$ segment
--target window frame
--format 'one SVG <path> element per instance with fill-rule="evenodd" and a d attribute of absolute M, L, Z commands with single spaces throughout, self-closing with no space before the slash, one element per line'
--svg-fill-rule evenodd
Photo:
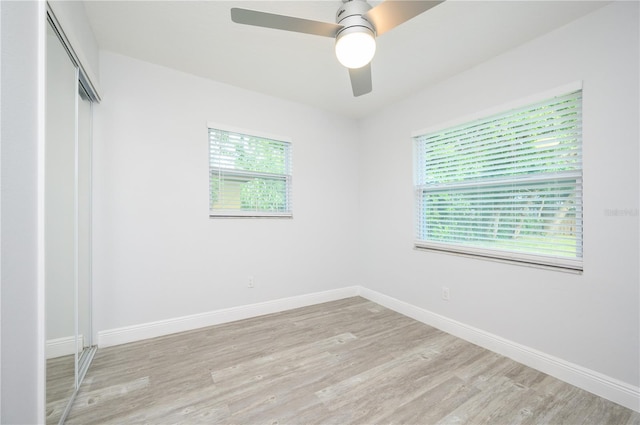
<path fill-rule="evenodd" d="M 208 121 L 207 124 L 207 146 L 209 162 L 208 168 L 209 178 L 209 218 L 293 218 L 293 204 L 292 199 L 293 177 L 293 143 L 290 137 L 279 136 L 259 131 L 244 129 Z M 287 156 L 287 169 L 288 173 L 280 174 L 274 174 L 282 177 L 285 182 L 288 210 L 273 212 L 271 211 L 222 209 L 216 210 L 212 208 L 211 197 L 211 177 L 212 173 L 211 160 L 211 140 L 210 131 L 211 129 L 259 139 L 264 139 L 275 142 L 279 142 L 287 146 L 288 151 Z M 239 176 L 252 177 L 258 177 L 269 174 L 244 170 L 239 170 L 228 173 Z"/>
<path fill-rule="evenodd" d="M 584 103 L 584 93 L 582 81 L 578 81 L 560 87 L 531 96 L 442 123 L 420 130 L 412 132 L 413 154 L 414 220 L 415 236 L 414 245 L 415 249 L 508 263 L 582 274 L 584 266 L 583 262 L 584 254 L 584 190 L 583 183 L 584 161 L 581 162 L 576 181 L 576 192 L 580 192 L 579 216 L 575 217 L 580 227 L 578 242 L 582 245 L 578 256 L 574 257 L 549 256 L 542 254 L 503 249 L 492 249 L 492 247 L 480 247 L 459 243 L 420 239 L 421 218 L 420 213 L 426 211 L 420 205 L 421 197 L 419 193 L 419 173 L 418 161 L 419 155 L 417 138 L 423 136 L 445 131 L 459 126 L 470 125 L 518 109 L 539 103 L 574 92 L 580 91 Z M 535 174 L 529 181 L 538 181 L 544 179 L 539 174 Z M 580 152 L 584 153 L 582 132 L 580 130 Z M 471 181 L 469 185 L 474 186 Z M 504 183 L 509 179 L 504 179 Z"/>

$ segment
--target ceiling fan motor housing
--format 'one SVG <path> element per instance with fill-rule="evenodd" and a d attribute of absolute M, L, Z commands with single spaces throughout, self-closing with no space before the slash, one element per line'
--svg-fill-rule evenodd
<path fill-rule="evenodd" d="M 361 28 L 369 29 L 375 38 L 376 33 L 374 25 L 362 16 L 372 8 L 365 0 L 343 0 L 343 5 L 338 10 L 336 14 L 336 22 L 344 27 L 337 34 L 337 38 L 341 35 L 345 35 L 350 32 L 357 31 L 361 31 Z"/>

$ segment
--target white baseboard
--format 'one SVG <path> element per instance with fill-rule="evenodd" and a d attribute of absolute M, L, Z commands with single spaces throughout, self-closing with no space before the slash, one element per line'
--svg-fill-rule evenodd
<path fill-rule="evenodd" d="M 73 355 L 75 352 L 76 344 L 76 340 L 74 336 L 65 337 L 52 339 L 47 340 L 45 347 L 46 359 L 50 359 L 68 355 Z M 84 336 L 80 335 L 79 346 L 82 347 L 83 341 L 83 337 Z"/>
<path fill-rule="evenodd" d="M 540 371 L 585 390 L 640 413 L 640 387 L 635 386 L 534 349 L 429 311 L 369 289 L 360 287 L 359 295 L 369 300 L 409 317 L 499 354 Z"/>
<path fill-rule="evenodd" d="M 197 314 L 164 320 L 102 331 L 98 332 L 98 346 L 102 348 L 171 334 L 235 321 L 288 310 L 326 302 L 357 296 L 359 292 L 359 287 L 353 286 L 332 290 L 280 299 Z"/>

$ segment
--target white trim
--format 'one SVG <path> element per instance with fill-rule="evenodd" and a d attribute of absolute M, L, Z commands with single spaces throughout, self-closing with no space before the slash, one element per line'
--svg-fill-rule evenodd
<path fill-rule="evenodd" d="M 357 296 L 360 290 L 357 286 L 343 288 L 263 302 L 202 313 L 113 329 L 98 332 L 98 344 L 100 348 L 122 344 L 171 334 L 235 321 L 312 305 Z"/>
<path fill-rule="evenodd" d="M 285 213 L 276 213 L 253 211 L 245 211 L 223 210 L 210 210 L 209 214 L 209 218 L 293 218 L 293 212 Z"/>
<path fill-rule="evenodd" d="M 492 261 L 547 270 L 558 271 L 568 273 L 583 274 L 583 263 L 581 259 L 577 260 L 566 258 L 527 254 L 518 252 L 502 250 L 497 250 L 460 245 L 458 244 L 416 240 L 413 247 L 418 250 L 465 257 L 480 260 Z"/>
<path fill-rule="evenodd" d="M 231 126 L 224 124 L 217 123 L 212 121 L 207 121 L 207 129 L 213 129 L 236 133 L 253 137 L 267 139 L 275 141 L 283 142 L 287 142 L 293 146 L 293 142 L 291 137 L 285 136 L 274 135 L 259 131 L 250 129 L 245 129 Z"/>
<path fill-rule="evenodd" d="M 66 33 L 63 28 L 74 28 L 69 22 L 65 22 L 65 14 L 60 11 L 58 6 L 55 1 L 46 1 L 46 10 L 52 21 L 56 30 L 62 38 L 62 42 L 72 58 L 72 60 L 79 69 L 80 76 L 79 78 L 83 86 L 93 101 L 100 102 L 102 99 L 96 75 L 90 65 L 74 32 Z M 59 14 L 57 16 L 55 9 L 58 9 Z"/>
<path fill-rule="evenodd" d="M 460 338 L 507 357 L 573 385 L 640 413 L 640 387 L 629 384 L 601 373 L 570 362 L 457 321 L 372 290 L 360 287 L 359 295 L 378 304 Z"/>
<path fill-rule="evenodd" d="M 2 370 L 2 337 L 0 332 L 0 418 L 2 418 Z M 2 198 L 0 195 L 0 246 L 2 242 L 2 213 L 1 215 L 2 207 Z M 0 145 L 0 187 L 3 187 L 1 175 L 2 175 L 2 170 L 1 163 L 2 165 L 1 142 Z M 1 26 L 2 18 L 2 5 L 0 2 L 0 38 L 2 35 L 2 24 Z M 0 84 L 0 116 L 2 109 L 2 89 Z M 0 330 L 2 329 L 2 316 L 1 301 L 0 304 Z M 0 82 L 2 81 L 1 75 L 2 63 L 2 56 L 0 51 Z M 0 300 L 2 300 L 2 285 L 0 281 Z M 0 276 L 2 276 L 2 262 L 0 257 Z M 38 72 L 40 72 L 40 63 Z M 2 125 L 0 117 L 0 126 Z M 40 325 L 39 320 L 37 325 Z M 38 387 L 40 384 L 38 381 Z M 39 97 L 38 101 L 40 101 Z"/>
<path fill-rule="evenodd" d="M 548 90 L 495 106 L 470 114 L 432 125 L 424 129 L 413 131 L 410 138 L 413 138 L 432 133 L 452 127 L 486 118 L 494 115 L 523 107 L 572 92 L 583 89 L 583 81 L 575 81 L 570 83 Z"/>
<path fill-rule="evenodd" d="M 52 339 L 46 341 L 46 359 L 51 359 L 63 356 L 71 355 L 75 355 L 77 349 L 76 340 L 75 336 L 67 336 L 69 337 L 64 337 Z M 78 340 L 78 344 L 83 344 L 84 339 L 82 335 L 79 335 Z M 84 345 L 80 345 L 81 348 Z"/>
<path fill-rule="evenodd" d="M 45 170 L 46 120 L 46 51 L 48 22 L 47 21 L 47 5 L 43 2 L 38 2 L 38 58 L 37 121 L 37 219 L 37 251 L 36 255 L 37 267 L 36 275 L 37 319 L 37 372 L 36 376 L 37 382 L 37 411 L 36 416 L 38 423 L 44 423 L 46 414 L 46 355 L 47 351 L 46 342 L 46 300 L 45 277 Z"/>

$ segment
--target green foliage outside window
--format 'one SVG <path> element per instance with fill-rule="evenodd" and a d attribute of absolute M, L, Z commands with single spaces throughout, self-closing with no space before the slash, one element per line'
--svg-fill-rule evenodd
<path fill-rule="evenodd" d="M 210 210 L 232 210 L 273 213 L 290 213 L 290 174 L 291 164 L 289 143 L 214 129 L 210 129 Z"/>
<path fill-rule="evenodd" d="M 416 180 L 418 240 L 569 258 L 582 258 L 582 213 L 581 92 L 576 92 L 517 110 L 451 128 L 438 132 L 416 137 Z"/>

